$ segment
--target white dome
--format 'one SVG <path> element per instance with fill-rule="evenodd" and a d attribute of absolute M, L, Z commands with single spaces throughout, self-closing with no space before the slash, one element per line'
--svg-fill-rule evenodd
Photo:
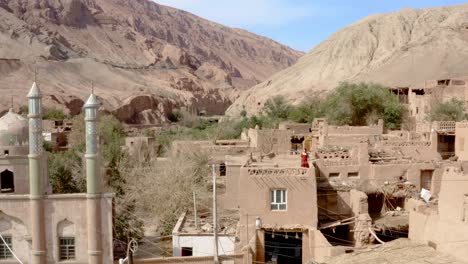
<path fill-rule="evenodd" d="M 10 109 L 10 111 L 0 118 L 0 146 L 16 146 L 27 145 L 29 136 L 28 121 L 27 119 L 20 115 L 15 113 Z"/>

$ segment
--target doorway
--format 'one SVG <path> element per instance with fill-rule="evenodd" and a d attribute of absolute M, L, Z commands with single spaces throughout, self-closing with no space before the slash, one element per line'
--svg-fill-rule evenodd
<path fill-rule="evenodd" d="M 265 231 L 264 235 L 265 243 L 265 262 L 268 263 L 270 262 L 280 264 L 302 264 L 302 232 L 287 232 Z"/>

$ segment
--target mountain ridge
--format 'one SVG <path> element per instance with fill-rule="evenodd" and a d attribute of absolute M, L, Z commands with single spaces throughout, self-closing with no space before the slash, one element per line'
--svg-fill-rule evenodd
<path fill-rule="evenodd" d="M 291 103 L 298 104 L 304 97 L 324 94 L 334 88 L 341 81 L 358 82 L 374 82 L 389 86 L 416 86 L 421 85 L 427 80 L 467 75 L 468 59 L 468 4 L 461 5 L 424 9 L 416 9 L 406 8 L 396 12 L 369 16 L 337 31 L 298 60 L 296 64 L 274 75 L 263 82 L 242 93 L 228 110 L 228 115 L 237 115 L 244 109 L 250 114 L 260 113 L 265 101 L 272 96 L 279 95 L 286 97 Z"/>
<path fill-rule="evenodd" d="M 44 0 L 37 1 L 0 0 L 0 88 L 4 94 L 19 95 L 14 101 L 16 108 L 24 104 L 23 98 L 31 84 L 34 68 L 38 69 L 38 83 L 46 95 L 44 99 L 46 107 L 59 107 L 74 115 L 81 110 L 81 105 L 93 82 L 97 93 L 103 101 L 103 108 L 127 123 L 141 123 L 145 124 L 166 122 L 167 115 L 175 109 L 183 108 L 191 111 L 212 114 L 222 114 L 239 92 L 265 79 L 275 72 L 293 64 L 303 54 L 267 38 L 242 30 L 226 27 L 181 10 L 160 5 L 148 0 Z M 1 111 L 7 111 L 10 99 L 0 99 Z M 14 64 L 6 59 L 15 59 Z"/>

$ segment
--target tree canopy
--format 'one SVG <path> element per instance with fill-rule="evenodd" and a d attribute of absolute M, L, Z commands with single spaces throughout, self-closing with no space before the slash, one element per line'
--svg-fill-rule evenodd
<path fill-rule="evenodd" d="M 430 121 L 461 121 L 467 118 L 465 111 L 464 101 L 454 98 L 450 100 L 445 102 L 441 102 L 435 103 L 432 107 L 428 117 Z"/>

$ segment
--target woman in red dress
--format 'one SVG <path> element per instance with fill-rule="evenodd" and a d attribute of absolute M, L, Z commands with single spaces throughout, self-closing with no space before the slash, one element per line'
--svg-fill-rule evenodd
<path fill-rule="evenodd" d="M 308 157 L 309 157 L 307 151 L 304 149 L 301 155 L 301 167 L 308 168 L 309 168 Z"/>

